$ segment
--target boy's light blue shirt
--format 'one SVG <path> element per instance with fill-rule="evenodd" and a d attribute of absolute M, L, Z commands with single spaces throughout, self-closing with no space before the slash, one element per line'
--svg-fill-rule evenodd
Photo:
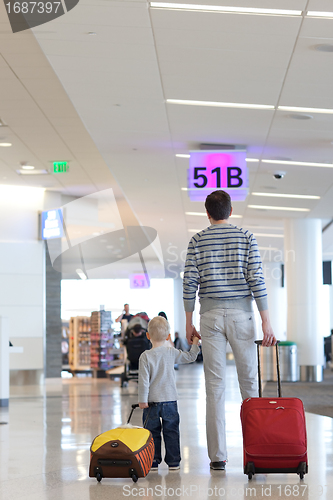
<path fill-rule="evenodd" d="M 174 366 L 176 364 L 190 363 L 195 361 L 200 350 L 197 345 L 192 345 L 189 352 L 178 350 L 170 346 L 166 345 L 153 348 L 153 349 L 144 351 L 139 358 L 139 381 L 138 394 L 140 403 L 173 401 L 177 400 L 176 380 Z"/>

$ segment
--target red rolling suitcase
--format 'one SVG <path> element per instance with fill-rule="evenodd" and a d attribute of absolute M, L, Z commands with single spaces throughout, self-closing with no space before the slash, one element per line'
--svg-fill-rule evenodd
<path fill-rule="evenodd" d="M 249 398 L 243 401 L 241 408 L 241 419 L 243 435 L 244 463 L 244 472 L 250 480 L 255 473 L 297 473 L 302 480 L 308 471 L 306 426 L 303 402 L 297 398 L 281 398 L 281 387 L 279 361 L 278 342 L 276 346 L 276 350 L 278 385 L 278 398 L 262 398 L 260 357 L 260 346 L 263 341 L 256 341 L 258 358 L 259 394 L 259 398 Z"/>

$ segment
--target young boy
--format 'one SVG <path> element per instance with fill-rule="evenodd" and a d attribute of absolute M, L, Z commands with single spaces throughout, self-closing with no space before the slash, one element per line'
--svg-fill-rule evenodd
<path fill-rule="evenodd" d="M 174 365 L 178 363 L 189 363 L 195 361 L 199 352 L 198 344 L 199 338 L 193 337 L 193 343 L 189 352 L 178 350 L 166 342 L 170 337 L 170 329 L 169 324 L 165 318 L 159 316 L 154 318 L 149 322 L 147 336 L 152 344 L 152 349 L 142 353 L 139 359 L 139 405 L 143 411 L 143 421 L 145 421 L 148 410 L 148 402 L 156 403 L 151 409 L 146 427 L 152 432 L 155 446 L 155 455 L 151 470 L 158 470 L 158 465 L 162 462 L 161 447 L 161 431 L 162 431 L 166 450 L 165 461 L 168 465 L 170 470 L 178 470 L 180 466 L 180 452 L 179 419 L 177 404 L 177 395 Z"/>

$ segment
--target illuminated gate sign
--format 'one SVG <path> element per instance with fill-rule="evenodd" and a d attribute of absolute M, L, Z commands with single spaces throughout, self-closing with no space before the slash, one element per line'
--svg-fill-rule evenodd
<path fill-rule="evenodd" d="M 216 190 L 221 189 L 229 193 L 233 201 L 243 201 L 247 197 L 249 184 L 248 179 L 248 173 L 246 163 L 246 150 L 232 150 L 208 151 L 190 151 L 190 165 L 188 171 L 188 188 L 191 201 L 204 201 L 208 194 Z"/>
<path fill-rule="evenodd" d="M 131 274 L 130 277 L 130 288 L 133 289 L 141 289 L 150 288 L 150 286 L 149 279 L 147 279 L 147 275 L 143 274 Z"/>

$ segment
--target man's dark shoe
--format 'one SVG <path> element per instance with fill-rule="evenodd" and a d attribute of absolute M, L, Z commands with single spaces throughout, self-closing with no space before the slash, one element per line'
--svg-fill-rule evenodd
<path fill-rule="evenodd" d="M 217 462 L 211 462 L 210 465 L 210 469 L 215 470 L 225 470 L 226 462 L 227 461 L 221 461 Z"/>

